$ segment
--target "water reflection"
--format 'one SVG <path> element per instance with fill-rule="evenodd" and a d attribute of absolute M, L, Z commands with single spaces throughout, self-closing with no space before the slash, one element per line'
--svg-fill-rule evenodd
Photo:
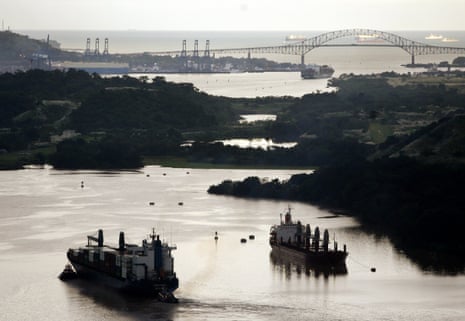
<path fill-rule="evenodd" d="M 348 274 L 347 266 L 345 264 L 340 266 L 332 267 L 319 266 L 313 265 L 308 263 L 303 260 L 294 259 L 290 260 L 290 259 L 284 256 L 270 252 L 270 262 L 274 271 L 285 275 L 286 279 L 291 279 L 294 272 L 298 277 L 305 275 L 307 278 L 312 276 L 316 278 L 322 277 L 327 278 L 331 276 L 342 276 Z"/>
<path fill-rule="evenodd" d="M 243 124 L 244 123 L 251 123 L 261 121 L 275 121 L 277 117 L 276 115 L 272 114 L 243 114 L 245 115 L 240 115 L 241 119 L 240 118 L 239 123 Z"/>
<path fill-rule="evenodd" d="M 464 259 L 459 253 L 455 253 L 452 251 L 446 252 L 436 251 L 434 252 L 416 248 L 394 241 L 394 245 L 398 250 L 403 252 L 413 263 L 419 266 L 422 271 L 429 272 L 440 275 L 448 275 L 453 276 L 465 273 L 465 264 Z"/>
<path fill-rule="evenodd" d="M 79 309 L 81 305 L 89 307 L 98 315 L 100 308 L 113 312 L 112 320 L 139 320 L 158 319 L 169 320 L 173 318 L 178 308 L 178 304 L 168 304 L 162 303 L 153 298 L 130 295 L 123 292 L 116 291 L 100 284 L 95 284 L 86 279 L 67 280 L 64 284 L 66 289 L 69 306 Z"/>
<path fill-rule="evenodd" d="M 252 148 L 256 149 L 260 148 L 265 150 L 269 149 L 271 150 L 275 148 L 291 148 L 296 146 L 298 142 L 283 142 L 279 143 L 275 142 L 271 139 L 267 138 L 255 138 L 251 139 L 238 138 L 234 139 L 218 140 L 213 143 L 221 142 L 226 146 L 236 146 L 242 148 Z"/>

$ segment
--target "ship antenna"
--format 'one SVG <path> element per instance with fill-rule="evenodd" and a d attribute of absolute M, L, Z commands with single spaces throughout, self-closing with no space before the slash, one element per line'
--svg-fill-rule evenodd
<path fill-rule="evenodd" d="M 152 234 L 150 236 L 153 242 L 155 239 L 155 230 L 153 226 L 152 228 Z"/>

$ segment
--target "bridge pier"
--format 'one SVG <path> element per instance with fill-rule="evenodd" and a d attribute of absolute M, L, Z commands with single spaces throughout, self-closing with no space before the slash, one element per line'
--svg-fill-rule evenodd
<path fill-rule="evenodd" d="M 301 57 L 301 66 L 304 67 L 305 65 L 305 54 L 302 54 Z"/>
<path fill-rule="evenodd" d="M 415 63 L 415 56 L 413 53 L 411 56 L 411 64 L 414 65 Z"/>

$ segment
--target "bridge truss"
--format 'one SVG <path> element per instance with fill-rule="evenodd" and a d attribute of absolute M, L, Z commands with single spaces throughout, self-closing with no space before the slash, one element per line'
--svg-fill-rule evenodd
<path fill-rule="evenodd" d="M 325 33 L 297 42 L 284 45 L 259 47 L 230 48 L 224 49 L 209 49 L 210 53 L 224 54 L 233 53 L 247 53 L 250 58 L 250 54 L 276 54 L 297 55 L 301 56 L 301 63 L 305 64 L 305 54 L 316 48 L 323 47 L 364 46 L 377 47 L 397 47 L 402 49 L 408 53 L 411 57 L 411 63 L 415 64 L 415 56 L 422 55 L 445 54 L 465 54 L 465 48 L 461 47 L 452 47 L 431 45 L 411 40 L 393 33 L 369 29 L 344 29 Z M 378 43 L 374 44 L 370 43 L 344 44 L 330 44 L 331 41 L 342 38 L 353 37 L 356 36 L 369 36 L 384 40 L 385 43 Z M 166 51 L 162 52 L 154 52 L 153 55 L 175 55 L 181 53 L 178 51 Z M 193 51 L 187 51 L 187 54 L 193 55 Z"/>

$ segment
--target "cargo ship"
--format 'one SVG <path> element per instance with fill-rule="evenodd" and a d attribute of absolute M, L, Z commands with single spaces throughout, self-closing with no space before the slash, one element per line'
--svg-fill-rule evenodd
<path fill-rule="evenodd" d="M 331 67 L 327 65 L 307 65 L 301 72 L 301 77 L 304 79 L 312 79 L 325 78 L 329 78 L 333 75 L 334 71 L 335 70 Z"/>
<path fill-rule="evenodd" d="M 172 292 L 178 288 L 179 282 L 174 271 L 174 261 L 171 252 L 177 248 L 161 241 L 153 229 L 148 239 L 144 239 L 141 245 L 127 244 L 125 240 L 124 232 L 120 232 L 118 248 L 104 245 L 103 231 L 99 230 L 97 236 L 87 236 L 87 246 L 67 250 L 67 257 L 78 277 L 91 279 L 97 282 L 111 287 L 120 290 L 137 294 L 158 296 L 171 302 L 176 300 Z"/>
<path fill-rule="evenodd" d="M 281 213 L 281 221 L 279 225 L 273 225 L 270 230 L 270 245 L 272 249 L 272 254 L 276 257 L 282 256 L 288 258 L 297 260 L 306 264 L 318 267 L 337 268 L 345 266 L 345 261 L 348 255 L 347 248 L 345 244 L 342 251 L 338 249 L 338 243 L 334 240 L 333 248 L 330 248 L 329 232 L 326 228 L 321 239 L 319 227 L 316 227 L 312 235 L 311 229 L 308 223 L 305 227 L 300 221 L 292 222 L 291 210 L 290 206 L 284 216 L 284 222 Z"/>
<path fill-rule="evenodd" d="M 427 40 L 439 40 L 443 39 L 443 36 L 441 35 L 430 33 L 429 35 L 424 38 Z"/>

